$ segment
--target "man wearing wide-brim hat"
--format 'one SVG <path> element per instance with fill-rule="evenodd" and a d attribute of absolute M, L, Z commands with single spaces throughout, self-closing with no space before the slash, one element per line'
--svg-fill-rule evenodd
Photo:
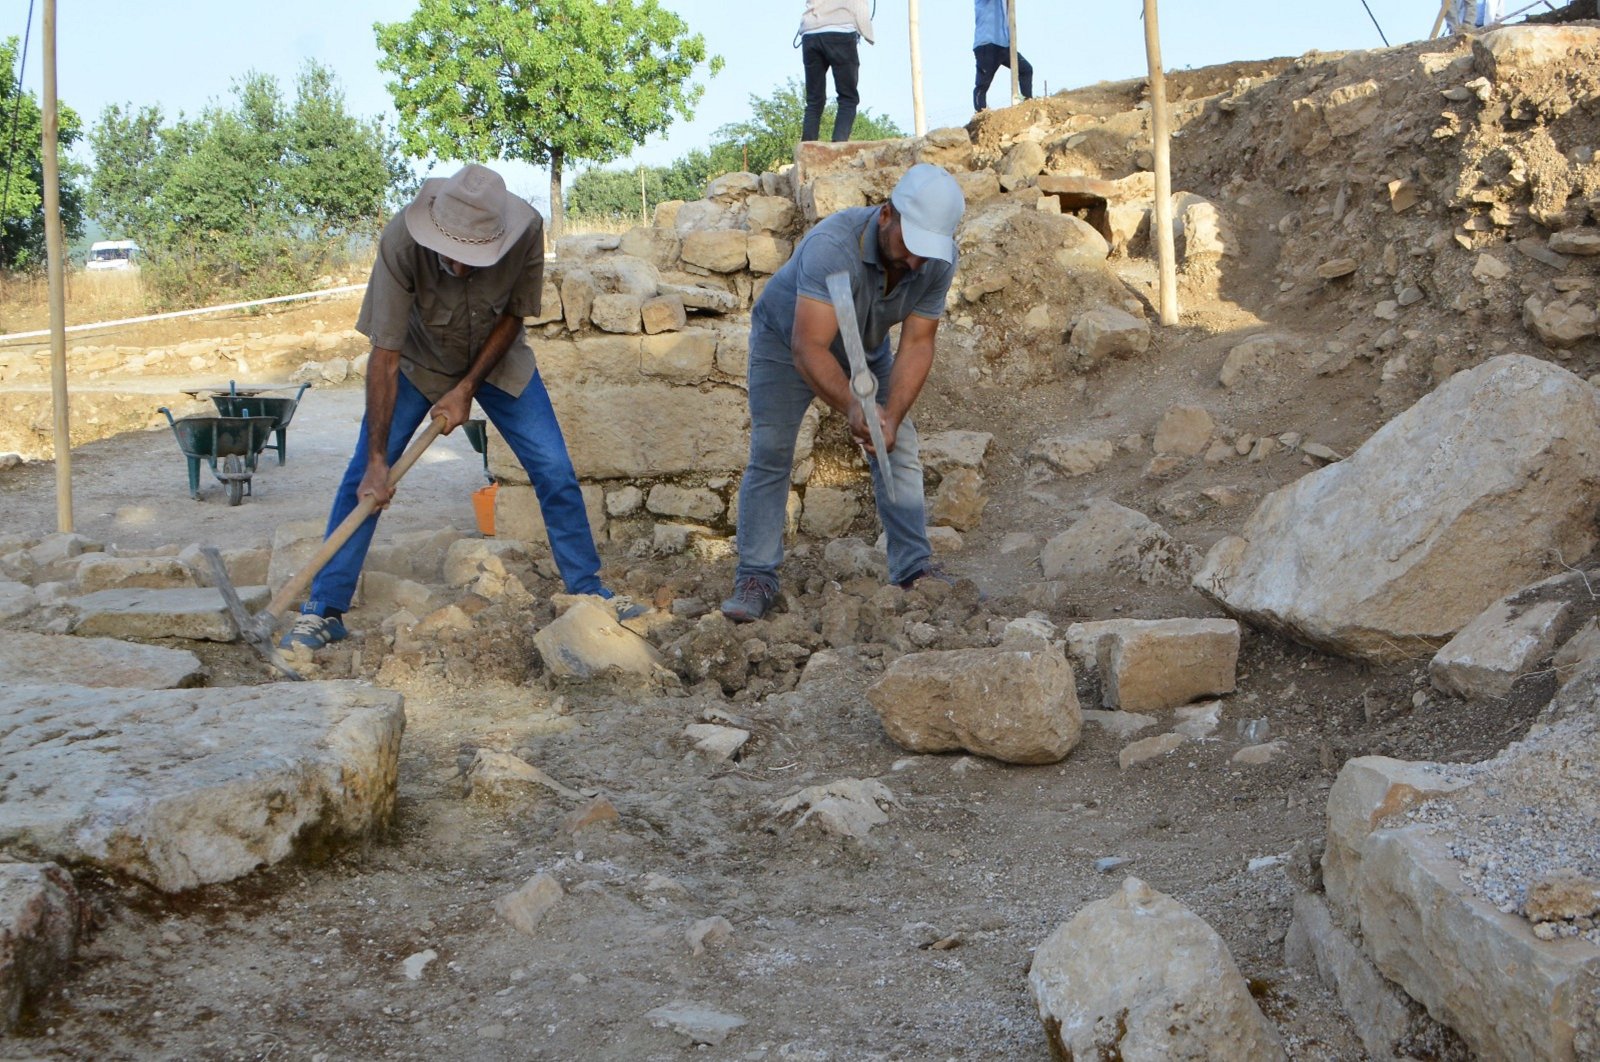
<path fill-rule="evenodd" d="M 599 580 L 600 565 L 579 485 L 559 425 L 524 332 L 524 318 L 539 313 L 543 281 L 543 219 L 533 207 L 508 191 L 502 178 L 491 169 L 473 163 L 448 178 L 426 180 L 414 201 L 387 223 L 355 327 L 373 342 L 366 377 L 366 411 L 355 451 L 337 491 L 328 525 L 329 533 L 369 494 L 383 509 L 394 495 L 387 483 L 389 471 L 420 424 L 442 415 L 450 432 L 467 420 L 475 399 L 527 471 L 541 506 L 553 557 L 568 592 L 611 596 Z M 316 648 L 347 636 L 342 616 L 349 607 L 378 518 L 376 511 L 331 558 L 316 577 L 301 613 L 282 645 Z"/>

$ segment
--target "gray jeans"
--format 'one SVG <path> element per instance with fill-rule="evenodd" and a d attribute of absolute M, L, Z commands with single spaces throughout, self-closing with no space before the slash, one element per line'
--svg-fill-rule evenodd
<path fill-rule="evenodd" d="M 782 560 L 786 507 L 798 430 L 815 393 L 796 369 L 789 346 L 759 326 L 751 333 L 748 378 L 751 431 L 750 455 L 739 492 L 737 530 L 739 562 L 735 579 L 755 578 L 774 591 L 778 585 L 777 570 Z M 887 464 L 894 481 L 897 504 L 887 504 L 882 486 L 883 462 L 870 459 L 877 513 L 886 533 L 890 582 L 901 582 L 921 572 L 932 556 L 926 531 L 923 473 L 919 458 L 917 432 L 909 416 L 901 424 Z M 893 359 L 887 339 L 868 358 L 869 367 L 879 381 L 879 403 L 887 401 Z"/>

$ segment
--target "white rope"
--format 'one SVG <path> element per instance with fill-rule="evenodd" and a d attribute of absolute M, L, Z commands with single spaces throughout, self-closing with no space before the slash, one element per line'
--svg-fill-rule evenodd
<path fill-rule="evenodd" d="M 363 283 L 291 295 L 184 310 L 111 321 L 68 326 L 63 330 L 68 333 L 110 328 L 204 314 L 348 293 L 364 290 L 367 285 Z M 47 336 L 51 334 L 50 328 L 34 331 L 0 335 L 0 343 Z"/>

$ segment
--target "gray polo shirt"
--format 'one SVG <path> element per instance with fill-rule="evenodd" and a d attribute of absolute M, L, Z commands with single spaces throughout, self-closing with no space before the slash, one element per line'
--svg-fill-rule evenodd
<path fill-rule="evenodd" d="M 436 402 L 463 378 L 502 312 L 525 318 L 540 311 L 544 265 L 543 222 L 537 212 L 528 228 L 495 265 L 477 269 L 461 279 L 444 270 L 437 252 L 419 245 L 409 233 L 402 214 L 396 214 L 385 228 L 355 327 L 378 347 L 400 351 L 402 373 L 431 401 Z M 519 329 L 512 344 L 486 381 L 514 396 L 520 395 L 535 372 L 536 362 L 523 330 Z"/>
<path fill-rule="evenodd" d="M 887 274 L 879 259 L 877 218 L 881 207 L 848 208 L 823 219 L 801 240 L 789 261 L 769 280 L 752 311 L 752 352 L 758 343 L 779 343 L 784 351 L 790 351 L 797 296 L 802 296 L 831 304 L 825 281 L 832 272 L 849 271 L 857 319 L 868 354 L 884 343 L 892 326 L 913 315 L 935 320 L 941 319 L 957 264 L 928 258 L 918 270 L 905 274 L 893 291 L 886 290 Z M 846 359 L 842 340 L 836 337 L 830 349 L 843 364 Z"/>

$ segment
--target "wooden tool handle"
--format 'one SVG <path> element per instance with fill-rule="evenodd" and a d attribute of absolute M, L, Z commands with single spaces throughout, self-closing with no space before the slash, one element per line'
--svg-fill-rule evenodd
<path fill-rule="evenodd" d="M 375 498 L 369 495 L 359 499 L 356 507 L 327 537 L 313 558 L 286 583 L 270 601 L 263 614 L 277 621 L 305 591 L 317 574 L 374 511 L 377 505 Z M 446 417 L 440 416 L 434 419 L 424 433 L 411 443 L 398 460 L 389 469 L 387 485 L 392 491 L 426 449 L 446 430 Z"/>

